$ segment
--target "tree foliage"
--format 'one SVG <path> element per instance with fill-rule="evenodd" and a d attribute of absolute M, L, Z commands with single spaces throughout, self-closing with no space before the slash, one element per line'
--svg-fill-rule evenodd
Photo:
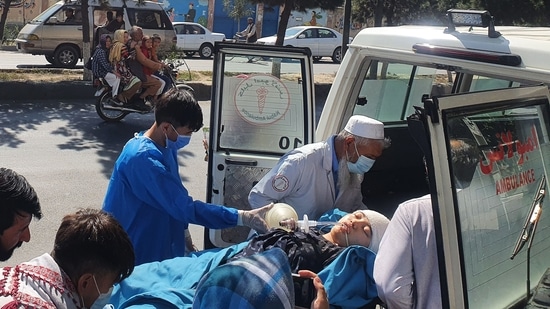
<path fill-rule="evenodd" d="M 9 9 L 13 0 L 3 0 L 3 5 L 0 5 L 1 12 L 0 19 L 0 41 L 3 41 L 4 36 L 4 32 L 7 18 L 7 15 L 9 11 Z"/>
<path fill-rule="evenodd" d="M 237 29 L 241 30 L 240 29 L 240 20 L 247 16 L 251 16 L 254 12 L 250 7 L 250 2 L 247 0 L 223 0 L 223 6 L 224 10 L 228 15 L 231 18 L 237 21 Z"/>
<path fill-rule="evenodd" d="M 306 12 L 308 9 L 319 8 L 323 10 L 333 10 L 344 4 L 344 0 L 250 0 L 250 2 L 255 4 L 262 3 L 267 7 L 276 7 L 283 6 L 283 10 L 280 15 L 280 19 L 278 27 L 276 45 L 283 45 L 284 41 L 284 36 L 288 23 L 289 18 L 292 11 Z"/>
<path fill-rule="evenodd" d="M 447 10 L 453 8 L 464 9 L 487 10 L 495 17 L 495 25 L 547 26 L 550 18 L 550 0 L 526 0 L 522 1 L 512 0 L 352 0 L 352 19 L 366 24 L 377 26 L 409 24 L 441 24 L 445 22 L 445 15 Z"/>

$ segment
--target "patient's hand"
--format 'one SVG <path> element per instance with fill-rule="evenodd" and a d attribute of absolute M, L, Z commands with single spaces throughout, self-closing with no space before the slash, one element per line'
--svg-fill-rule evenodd
<path fill-rule="evenodd" d="M 314 286 L 316 290 L 316 296 L 311 305 L 310 309 L 329 309 L 329 305 L 327 293 L 321 280 L 317 275 L 317 274 L 311 271 L 307 270 L 298 270 L 298 274 L 302 277 L 312 278 Z"/>

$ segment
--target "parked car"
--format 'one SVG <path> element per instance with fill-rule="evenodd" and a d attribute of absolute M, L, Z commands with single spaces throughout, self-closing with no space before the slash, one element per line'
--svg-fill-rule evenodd
<path fill-rule="evenodd" d="M 79 60 L 83 58 L 82 45 L 82 13 L 80 1 L 72 0 L 61 0 L 51 6 L 24 26 L 19 33 L 16 41 L 18 52 L 36 55 L 44 55 L 47 61 L 57 66 L 65 68 L 74 68 Z M 156 2 L 146 1 L 141 4 L 132 1 L 110 0 L 108 9 L 97 2 L 90 2 L 87 14 L 89 22 L 90 36 L 93 42 L 97 42 L 97 28 L 106 21 L 106 16 L 109 11 L 114 14 L 118 11 L 123 13 L 126 30 L 135 25 L 142 27 L 144 34 L 149 35 L 157 34 L 162 38 L 161 51 L 167 51 L 172 49 L 176 41 L 175 33 L 166 11 Z M 74 12 L 74 21 L 67 21 L 65 12 L 69 10 Z"/>
<path fill-rule="evenodd" d="M 177 37 L 177 48 L 183 50 L 190 58 L 198 51 L 200 58 L 211 58 L 213 54 L 213 46 L 215 41 L 224 41 L 226 36 L 222 33 L 216 33 L 212 32 L 200 24 L 191 22 L 173 22 Z"/>
<path fill-rule="evenodd" d="M 342 59 L 341 44 L 342 46 L 342 35 L 335 30 L 326 27 L 306 26 L 289 27 L 286 31 L 283 45 L 286 46 L 305 47 L 311 50 L 314 61 L 318 61 L 323 57 L 331 57 L 334 63 L 340 63 Z M 256 43 L 267 45 L 274 45 L 277 38 L 276 35 L 260 38 Z M 350 36 L 348 44 L 353 40 Z"/>

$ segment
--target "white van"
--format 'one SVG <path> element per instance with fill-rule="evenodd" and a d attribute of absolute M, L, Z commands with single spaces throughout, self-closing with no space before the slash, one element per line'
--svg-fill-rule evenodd
<path fill-rule="evenodd" d="M 19 52 L 45 56 L 48 62 L 60 67 L 74 68 L 79 59 L 82 59 L 82 15 L 80 1 L 67 1 L 61 0 L 50 7 L 25 25 L 20 31 L 16 40 L 17 48 Z M 92 49 L 97 41 L 96 35 L 97 29 L 108 22 L 107 16 L 116 16 L 116 12 L 122 12 L 126 30 L 135 25 L 142 27 L 145 35 L 158 34 L 162 40 L 161 49 L 167 51 L 173 49 L 177 41 L 176 35 L 171 22 L 165 11 L 159 3 L 146 0 L 143 5 L 134 1 L 110 0 L 108 8 L 101 6 L 99 2 L 90 2 L 88 13 L 90 24 L 90 34 Z M 75 16 L 68 19 L 70 15 Z M 74 12 L 69 14 L 66 12 Z"/>
<path fill-rule="evenodd" d="M 550 174 L 550 28 L 495 27 L 490 12 L 449 10 L 447 27 L 412 26 L 371 28 L 360 31 L 349 46 L 324 105 L 316 127 L 311 58 L 306 50 L 258 46 L 218 43 L 215 47 L 216 51 L 209 141 L 210 147 L 207 201 L 249 210 L 247 195 L 252 187 L 286 151 L 310 142 L 321 141 L 342 130 L 350 116 L 361 113 L 385 123 L 385 136 L 392 138 L 392 146 L 385 151 L 365 177 L 362 186 L 365 205 L 391 217 L 398 204 L 411 198 L 431 194 L 436 229 L 439 264 L 432 267 L 440 273 L 443 308 L 542 308 L 545 295 L 549 295 L 550 277 L 550 213 L 540 212 L 547 187 L 546 181 Z M 469 138 L 477 144 L 480 160 L 470 187 L 458 191 L 454 175 L 459 172 L 449 160 L 450 138 Z M 207 230 L 205 244 L 220 247 L 246 240 L 248 229 Z M 251 64 L 249 58 L 259 59 Z"/>

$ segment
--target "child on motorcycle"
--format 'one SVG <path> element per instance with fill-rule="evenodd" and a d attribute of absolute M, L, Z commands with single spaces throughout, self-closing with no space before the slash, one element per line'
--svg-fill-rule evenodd
<path fill-rule="evenodd" d="M 159 47 L 161 43 L 161 38 L 157 35 L 153 35 L 152 38 L 153 42 L 152 49 L 151 48 L 152 55 L 151 59 L 156 62 L 163 64 L 159 59 L 158 56 L 157 52 Z M 172 87 L 173 87 L 173 83 L 171 78 L 168 76 L 158 71 L 157 71 L 153 74 L 157 77 L 161 79 L 165 82 L 165 85 L 163 89 L 162 88 L 162 93 L 166 92 L 166 91 Z"/>
<path fill-rule="evenodd" d="M 152 60 L 153 53 L 152 48 L 153 50 L 153 41 L 151 37 L 149 36 L 143 36 L 141 47 L 141 50 L 144 56 L 148 59 Z M 146 66 L 143 66 L 143 71 L 147 78 L 151 77 L 157 79 L 161 84 L 157 91 L 155 93 L 153 98 L 155 101 L 162 92 L 166 84 L 164 80 L 154 74 L 155 72 L 154 70 Z M 161 62 L 162 66 L 165 66 L 162 64 Z"/>

